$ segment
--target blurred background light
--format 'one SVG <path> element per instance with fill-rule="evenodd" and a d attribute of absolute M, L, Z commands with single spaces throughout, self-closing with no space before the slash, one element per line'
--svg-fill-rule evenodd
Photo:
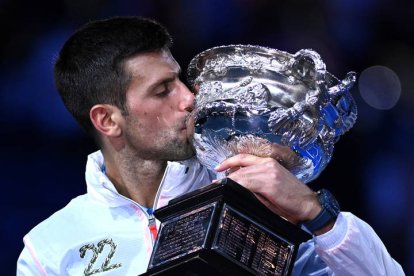
<path fill-rule="evenodd" d="M 399 78 L 395 72 L 389 68 L 385 66 L 372 66 L 364 70 L 360 75 L 358 85 L 361 96 L 366 103 L 370 106 L 377 109 L 385 110 L 393 108 L 397 103 L 400 97 L 401 93 L 401 84 Z"/>

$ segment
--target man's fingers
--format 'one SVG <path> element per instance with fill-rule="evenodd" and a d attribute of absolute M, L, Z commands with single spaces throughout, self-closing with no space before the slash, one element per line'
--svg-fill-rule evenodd
<path fill-rule="evenodd" d="M 216 167 L 216 171 L 220 172 L 225 171 L 231 169 L 231 173 L 241 167 L 245 167 L 266 162 L 271 158 L 275 160 L 287 169 L 290 170 L 300 164 L 300 159 L 298 155 L 291 149 L 289 147 L 276 144 L 272 144 L 272 151 L 270 157 L 260 157 L 255 155 L 249 154 L 239 154 L 229 158 L 225 160 Z"/>
<path fill-rule="evenodd" d="M 258 157 L 253 155 L 247 154 L 239 154 L 237 155 L 229 158 L 220 163 L 215 169 L 216 171 L 221 172 L 233 168 L 231 169 L 236 168 L 245 167 L 266 162 L 266 158 Z"/>

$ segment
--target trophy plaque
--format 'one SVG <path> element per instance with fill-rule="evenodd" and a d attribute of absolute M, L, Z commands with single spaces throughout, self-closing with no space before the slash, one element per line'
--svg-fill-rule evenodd
<path fill-rule="evenodd" d="M 230 179 L 226 178 L 219 184 L 213 184 L 192 192 L 170 201 L 168 205 L 155 211 L 154 214 L 161 222 L 159 233 L 155 244 L 146 275 L 290 275 L 300 243 L 310 240 L 311 235 L 270 211 L 249 191 Z"/>

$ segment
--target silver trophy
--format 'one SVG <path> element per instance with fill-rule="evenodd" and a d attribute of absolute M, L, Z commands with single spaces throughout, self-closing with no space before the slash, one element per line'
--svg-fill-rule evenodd
<path fill-rule="evenodd" d="M 248 153 L 260 156 L 272 156 L 273 148 L 276 144 L 279 149 L 293 151 L 295 158 L 285 166 L 302 181 L 307 183 L 315 179 L 331 160 L 334 146 L 339 137 L 351 128 L 355 122 L 357 115 L 356 105 L 349 91 L 355 82 L 357 74 L 350 72 L 341 81 L 327 71 L 324 63 L 318 53 L 309 49 L 303 49 L 294 54 L 266 47 L 247 45 L 228 45 L 211 48 L 195 56 L 190 63 L 187 71 L 189 84 L 196 94 L 196 102 L 193 118 L 195 125 L 194 144 L 197 156 L 201 163 L 212 169 L 223 160 L 239 153 Z"/>
<path fill-rule="evenodd" d="M 195 108 L 187 124 L 194 127 L 194 144 L 199 161 L 212 169 L 222 160 L 239 153 L 248 153 L 260 156 L 270 156 L 277 159 L 301 180 L 307 182 L 315 179 L 331 159 L 334 145 L 340 136 L 352 127 L 356 119 L 356 107 L 349 91 L 355 81 L 355 74 L 350 72 L 342 82 L 326 71 L 325 66 L 318 54 L 311 50 L 302 50 L 293 55 L 282 51 L 252 45 L 231 45 L 212 48 L 201 53 L 192 60 L 188 69 L 188 80 L 196 95 Z M 146 275 L 290 275 L 301 243 L 311 239 L 309 233 L 272 212 L 247 189 L 228 178 L 224 174 L 221 183 L 209 185 L 170 201 L 167 206 L 156 210 L 154 214 L 161 223 L 160 228 Z"/>

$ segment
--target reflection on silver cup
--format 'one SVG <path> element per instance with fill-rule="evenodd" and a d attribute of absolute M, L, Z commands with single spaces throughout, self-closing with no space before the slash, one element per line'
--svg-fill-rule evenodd
<path fill-rule="evenodd" d="M 261 156 L 271 156 L 275 145 L 292 150 L 297 158 L 285 166 L 300 179 L 306 183 L 316 178 L 331 160 L 334 144 L 341 135 L 350 129 L 355 122 L 357 113 L 355 102 L 349 92 L 356 79 L 355 72 L 349 72 L 342 82 L 325 70 L 325 65 L 319 55 L 313 50 L 305 49 L 293 54 L 265 47 L 248 45 L 229 45 L 211 48 L 195 56 L 188 67 L 187 76 L 191 87 L 197 95 L 194 113 L 195 126 L 194 143 L 198 160 L 209 168 L 213 168 L 224 159 L 239 153 L 249 153 Z"/>

